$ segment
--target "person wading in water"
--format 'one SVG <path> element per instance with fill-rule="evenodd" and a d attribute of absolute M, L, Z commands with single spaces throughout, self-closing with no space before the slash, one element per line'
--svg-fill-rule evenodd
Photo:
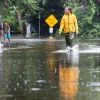
<path fill-rule="evenodd" d="M 60 23 L 59 34 L 60 35 L 61 35 L 63 28 L 64 30 L 65 37 L 66 43 L 66 47 L 68 48 L 65 48 L 69 51 L 72 50 L 73 42 L 73 41 L 75 37 L 75 35 L 78 35 L 78 25 L 76 16 L 72 13 L 72 11 L 71 7 L 66 7 L 65 9 L 65 13 L 62 18 Z"/>
<path fill-rule="evenodd" d="M 9 43 L 10 41 L 10 27 L 7 22 L 8 21 L 5 21 L 3 29 L 4 31 L 4 44 L 6 42 L 6 38 L 8 38 Z"/>

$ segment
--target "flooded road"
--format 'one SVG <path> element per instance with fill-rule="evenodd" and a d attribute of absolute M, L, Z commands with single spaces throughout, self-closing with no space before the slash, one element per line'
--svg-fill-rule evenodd
<path fill-rule="evenodd" d="M 16 40 L 12 40 L 10 44 L 8 42 L 5 46 L 0 52 L 0 100 L 99 100 L 100 96 L 100 44 L 100 40 L 91 39 L 89 40 L 79 40 L 78 43 L 79 47 L 79 51 L 75 53 L 69 53 L 65 52 L 65 42 L 62 40 L 55 40 L 35 39 L 18 39 L 20 40 L 14 39 Z"/>

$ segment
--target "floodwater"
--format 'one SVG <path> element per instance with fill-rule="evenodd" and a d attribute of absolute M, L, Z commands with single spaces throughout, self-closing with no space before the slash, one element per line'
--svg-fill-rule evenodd
<path fill-rule="evenodd" d="M 0 100 L 100 100 L 100 44 L 100 40 L 94 39 L 79 40 L 78 43 L 79 47 L 79 51 L 77 52 L 70 52 L 72 53 L 63 52 L 65 48 L 65 44 L 64 40 L 56 40 L 36 39 L 12 39 L 10 44 L 8 43 L 4 46 L 3 50 L 0 50 Z"/>

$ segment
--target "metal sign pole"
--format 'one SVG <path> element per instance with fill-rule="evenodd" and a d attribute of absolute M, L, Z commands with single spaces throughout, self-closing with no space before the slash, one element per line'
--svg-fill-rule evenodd
<path fill-rule="evenodd" d="M 49 25 L 50 29 L 49 27 L 50 38 L 51 36 L 51 35 L 53 32 L 53 28 L 52 27 L 59 22 L 58 21 L 52 14 L 44 21 Z"/>
<path fill-rule="evenodd" d="M 38 14 L 39 22 L 39 39 L 40 37 L 40 13 Z"/>
<path fill-rule="evenodd" d="M 50 38 L 51 36 L 51 35 L 53 32 L 53 28 L 49 28 Z"/>

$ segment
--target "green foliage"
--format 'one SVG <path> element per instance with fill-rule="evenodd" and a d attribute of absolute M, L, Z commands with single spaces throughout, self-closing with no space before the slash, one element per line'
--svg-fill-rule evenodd
<path fill-rule="evenodd" d="M 14 29 L 16 31 L 20 29 L 18 25 L 17 14 L 16 16 L 17 10 L 20 10 L 22 17 L 23 22 L 25 22 L 27 16 L 29 16 L 30 23 L 32 24 L 35 29 L 37 35 L 38 31 L 38 20 L 39 22 L 38 16 L 39 12 L 41 16 L 40 20 L 41 22 L 41 35 L 47 34 L 49 29 L 49 26 L 45 23 L 45 19 L 51 14 L 52 14 L 57 18 L 58 22 L 56 25 L 54 33 L 56 37 L 58 34 L 59 25 L 62 15 L 63 17 L 64 12 L 64 8 L 67 6 L 71 6 L 73 10 L 73 13 L 77 16 L 79 27 L 79 35 L 83 37 L 86 36 L 87 38 L 87 36 L 91 37 L 96 36 L 100 36 L 100 24 L 99 26 L 100 20 L 100 15 L 97 16 L 97 12 L 100 12 L 100 7 L 96 6 L 93 1 L 94 0 L 77 0 L 73 1 L 61 0 L 1 0 L 1 4 L 5 2 L 6 1 L 8 1 L 9 5 L 3 9 L 4 11 L 3 18 L 4 20 L 8 20 L 10 25 L 11 25 L 12 29 Z"/>
<path fill-rule="evenodd" d="M 6 21 L 8 22 L 11 28 L 11 30 L 18 31 L 19 31 L 19 28 L 18 21 L 15 16 L 9 16 L 11 15 L 7 16 L 4 18 L 3 17 L 3 22 Z"/>
<path fill-rule="evenodd" d="M 96 14 L 98 10 L 96 6 L 93 2 L 94 1 L 90 0 L 90 5 L 88 5 L 88 9 L 87 7 L 86 11 L 80 12 L 78 18 L 79 16 L 80 20 L 79 24 L 81 36 L 92 37 L 96 37 L 100 36 L 99 33 L 100 35 L 100 26 L 98 21 L 96 21 L 97 15 Z M 93 20 L 94 18 L 95 16 L 95 20 Z M 84 34 L 86 35 L 83 35 Z"/>
<path fill-rule="evenodd" d="M 89 1 L 87 6 L 85 5 L 80 5 L 79 3 L 65 2 L 65 5 L 68 6 L 68 5 L 72 7 L 73 9 L 73 14 L 74 12 L 76 16 L 77 16 L 79 28 L 79 35 L 82 37 L 92 37 L 97 36 L 95 37 L 100 36 L 99 33 L 100 35 L 100 27 L 99 22 L 96 21 L 96 17 L 97 17 L 96 13 L 97 13 L 99 9 L 98 8 L 94 3 L 92 0 L 90 0 L 90 3 Z M 93 20 L 94 18 L 95 16 L 95 20 Z"/>
<path fill-rule="evenodd" d="M 4 11 L 3 15 L 2 13 L 3 19 L 2 17 L 3 23 L 6 21 L 8 22 L 11 28 L 11 30 L 16 31 L 20 31 L 20 30 L 17 17 L 16 13 L 16 9 L 18 9 L 14 6 L 13 6 L 6 8 L 4 7 L 2 8 Z"/>

